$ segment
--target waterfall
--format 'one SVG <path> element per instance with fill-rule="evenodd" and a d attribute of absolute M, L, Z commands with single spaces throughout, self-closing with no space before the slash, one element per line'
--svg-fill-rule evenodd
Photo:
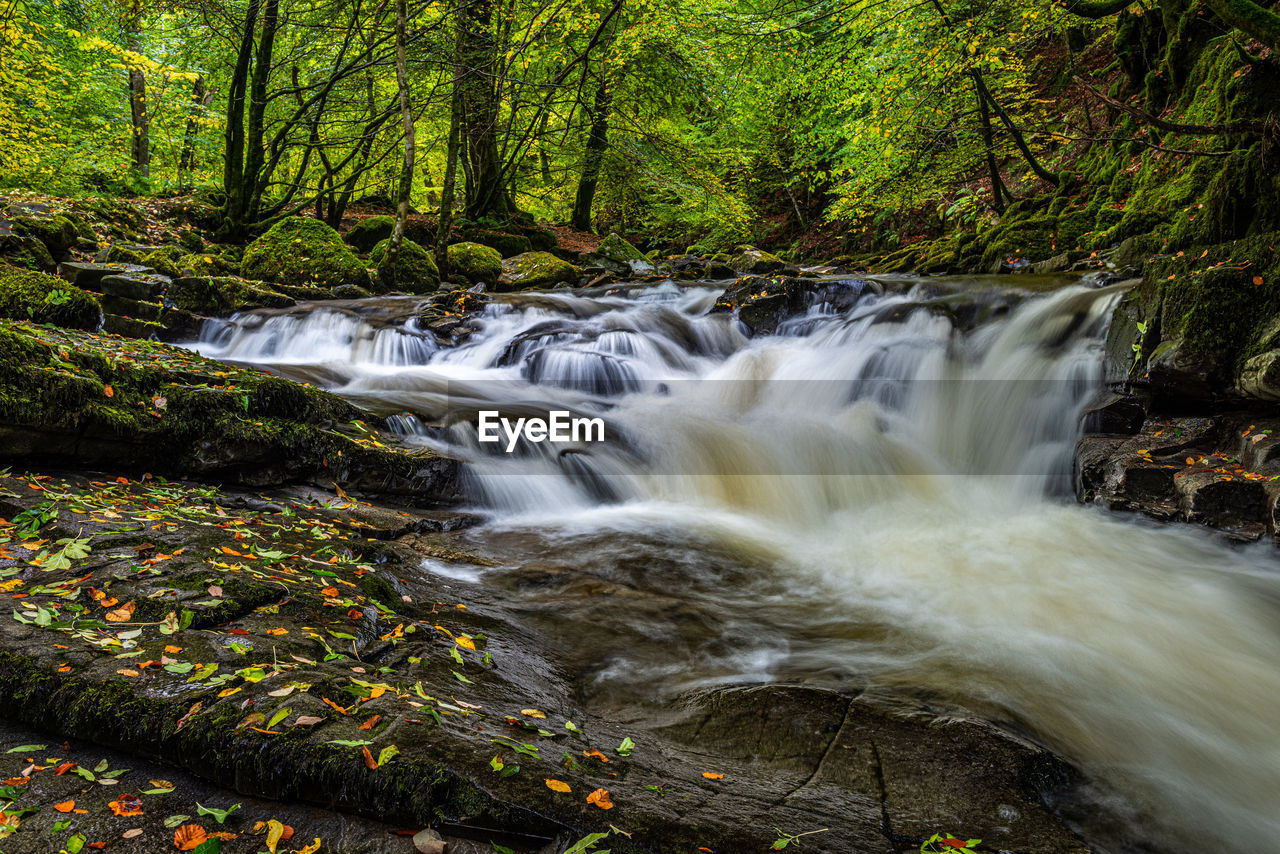
<path fill-rule="evenodd" d="M 626 614 L 611 615 L 627 642 L 609 650 L 599 678 L 730 679 L 857 680 L 892 689 L 919 691 L 1028 730 L 1103 783 L 1125 815 L 1153 817 L 1135 833 L 1163 851 L 1257 851 L 1274 849 L 1280 830 L 1280 577 L 1269 549 L 1230 549 L 1199 532 L 1112 516 L 1069 500 L 1069 474 L 1080 411 L 1101 385 L 1100 348 L 1118 291 L 1080 286 L 1016 300 L 1016 307 L 964 325 L 924 282 L 886 294 L 868 292 L 844 312 L 820 304 L 781 324 L 774 336 L 749 338 L 731 314 L 708 313 L 720 289 L 667 285 L 592 297 L 558 293 L 492 303 L 463 345 L 442 348 L 416 328 L 404 307 L 374 319 L 324 310 L 247 314 L 210 330 L 196 347 L 206 354 L 324 377 L 337 392 L 391 413 L 407 439 L 465 458 L 474 502 L 492 515 L 489 531 L 532 531 L 542 553 L 616 583 L 650 585 L 711 613 L 699 631 L 720 632 L 703 651 L 672 652 L 676 624 L 627 627 Z M 475 440 L 479 410 L 524 417 L 555 409 L 604 419 L 607 442 L 526 445 L 511 453 Z M 557 617 L 588 629 L 595 613 L 557 603 Z M 651 580 L 633 568 L 648 553 L 654 556 Z M 712 646 L 741 651 L 710 662 Z M 720 573 L 726 555 L 741 571 Z"/>

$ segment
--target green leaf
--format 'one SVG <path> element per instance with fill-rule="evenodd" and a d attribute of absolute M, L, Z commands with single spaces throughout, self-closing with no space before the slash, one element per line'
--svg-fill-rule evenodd
<path fill-rule="evenodd" d="M 191 819 L 191 815 L 171 815 L 164 819 L 163 824 L 166 829 L 174 829 Z"/>
<path fill-rule="evenodd" d="M 474 684 L 472 680 L 469 679 L 457 671 L 455 670 L 451 670 L 451 673 L 461 682 L 465 684 Z"/>
<path fill-rule="evenodd" d="M 209 808 L 197 803 L 197 807 L 198 815 L 205 815 L 210 816 L 216 820 L 219 824 L 223 824 L 229 815 L 241 808 L 242 804 L 237 803 L 225 809 L 219 809 Z"/>
<path fill-rule="evenodd" d="M 584 854 L 592 849 L 596 843 L 610 836 L 612 831 L 598 832 L 589 834 L 576 842 L 564 851 L 563 854 Z"/>
<path fill-rule="evenodd" d="M 268 721 L 266 729 L 274 729 L 274 727 L 288 717 L 292 712 L 291 707 L 285 706 L 275 712 Z"/>
<path fill-rule="evenodd" d="M 42 744 L 40 745 L 24 745 L 13 748 L 6 751 L 6 754 L 23 753 L 37 753 L 47 750 L 47 746 Z"/>
<path fill-rule="evenodd" d="M 364 746 L 372 744 L 372 741 L 366 740 L 332 740 L 325 743 L 333 744 L 345 747 L 355 747 Z"/>
<path fill-rule="evenodd" d="M 615 750 L 618 755 L 625 757 L 630 756 L 636 745 L 630 737 L 625 737 L 621 743 Z"/>
<path fill-rule="evenodd" d="M 66 849 L 69 854 L 79 854 L 83 850 L 84 846 L 87 841 L 87 837 L 82 833 L 76 833 L 68 839 Z"/>
<path fill-rule="evenodd" d="M 380 767 L 400 753 L 398 746 L 390 745 L 381 750 L 377 759 L 377 763 Z"/>

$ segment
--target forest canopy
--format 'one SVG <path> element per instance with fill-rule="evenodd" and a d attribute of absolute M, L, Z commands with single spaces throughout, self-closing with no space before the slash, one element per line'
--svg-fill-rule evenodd
<path fill-rule="evenodd" d="M 949 0 L 536 0 L 10 0 L 1 19 L 4 85 L 0 90 L 0 178 L 6 185 L 59 194 L 195 194 L 217 210 L 223 236 L 257 234 L 283 216 L 307 212 L 337 225 L 353 201 L 407 195 L 412 208 L 430 213 L 447 200 L 460 217 L 498 222 L 515 215 L 640 236 L 648 244 L 723 250 L 746 240 L 834 251 L 890 247 L 955 227 L 984 228 L 1028 196 L 1083 191 L 1093 208 L 1087 230 L 1123 239 L 1122 217 L 1153 214 L 1151 198 L 1134 208 L 1144 171 L 1194 170 L 1208 182 L 1231 157 L 1234 173 L 1267 183 L 1246 193 L 1265 197 L 1273 185 L 1264 154 L 1275 140 L 1275 48 L 1280 41 L 1280 14 L 1264 1 L 999 0 L 989 3 Z"/>

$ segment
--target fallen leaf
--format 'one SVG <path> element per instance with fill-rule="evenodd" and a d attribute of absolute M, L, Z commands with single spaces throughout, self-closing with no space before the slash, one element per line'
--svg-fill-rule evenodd
<path fill-rule="evenodd" d="M 712 780 L 718 780 L 723 779 L 725 775 L 722 773 L 711 772 L 707 771 L 708 772 L 702 772 L 702 777 Z"/>
<path fill-rule="evenodd" d="M 140 828 L 133 828 L 125 831 L 121 835 L 123 839 L 132 839 L 140 836 L 145 832 Z"/>
<path fill-rule="evenodd" d="M 75 801 L 73 800 L 66 801 L 54 804 L 54 809 L 61 813 L 69 813 L 75 808 Z"/>
<path fill-rule="evenodd" d="M 185 824 L 176 829 L 174 836 L 174 844 L 177 849 L 183 851 L 192 851 L 205 842 L 208 837 L 207 833 L 201 825 L 191 824 Z"/>
<path fill-rule="evenodd" d="M 107 804 L 115 816 L 126 817 L 131 817 L 143 815 L 142 804 L 141 799 L 134 795 L 130 794 L 122 794 L 116 799 Z"/>
<path fill-rule="evenodd" d="M 293 726 L 313 726 L 324 721 L 324 718 L 316 716 L 300 715 L 294 723 Z"/>
<path fill-rule="evenodd" d="M 372 730 L 378 723 L 382 719 L 382 715 L 374 715 L 358 727 L 361 730 Z"/>
<path fill-rule="evenodd" d="M 126 603 L 119 608 L 108 612 L 105 616 L 106 621 L 111 622 L 128 622 L 132 618 L 136 605 L 131 601 Z"/>
<path fill-rule="evenodd" d="M 603 810 L 608 810 L 614 808 L 610 798 L 610 794 L 607 789 L 600 788 L 588 795 L 586 799 L 587 803 L 594 805 Z"/>
<path fill-rule="evenodd" d="M 562 781 L 553 779 L 546 779 L 545 783 L 548 788 L 554 791 L 562 793 L 568 793 L 572 791 L 570 785 Z"/>
<path fill-rule="evenodd" d="M 598 758 L 601 762 L 608 763 L 610 760 L 606 755 L 595 749 L 581 751 L 584 756 Z"/>
<path fill-rule="evenodd" d="M 416 851 L 420 854 L 443 854 L 445 847 L 445 842 L 437 832 L 431 829 L 424 829 L 413 836 L 412 841 Z"/>
<path fill-rule="evenodd" d="M 521 714 L 527 717 L 538 719 L 546 719 L 546 714 L 536 709 L 522 709 Z"/>
<path fill-rule="evenodd" d="M 379 767 L 377 762 L 366 745 L 361 747 L 365 765 L 371 770 L 375 770 Z"/>

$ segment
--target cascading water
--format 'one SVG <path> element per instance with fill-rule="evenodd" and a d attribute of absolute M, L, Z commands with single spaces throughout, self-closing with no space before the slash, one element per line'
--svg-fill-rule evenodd
<path fill-rule="evenodd" d="M 579 641 L 597 684 L 646 682 L 654 693 L 715 680 L 799 680 L 920 692 L 1028 730 L 1103 781 L 1131 830 L 1118 849 L 1141 837 L 1161 850 L 1271 851 L 1280 837 L 1280 581 L 1267 549 L 1232 550 L 1189 529 L 1167 529 L 1077 506 L 1067 496 L 1078 413 L 1099 386 L 1101 341 L 1117 292 L 1076 286 L 1022 301 L 1010 314 L 978 299 L 972 328 L 964 332 L 923 286 L 886 296 L 872 287 L 846 312 L 820 306 L 781 324 L 776 335 L 748 339 L 728 314 L 707 314 L 719 289 L 667 285 L 606 296 L 545 295 L 492 304 L 464 345 L 440 349 L 411 322 L 413 300 L 245 316 L 206 331 L 200 351 L 320 380 L 348 397 L 398 417 L 407 438 L 465 458 L 475 500 L 494 520 L 472 536 L 503 542 L 526 558 L 648 594 L 659 604 L 612 616 L 608 632 L 599 630 L 596 597 L 562 583 L 555 594 L 512 587 L 535 611 L 555 595 L 556 625 Z M 512 453 L 476 441 L 475 414 L 486 408 L 514 417 L 558 409 L 605 419 L 606 443 L 526 446 Z M 493 570 L 485 583 L 504 584 L 504 570 Z"/>

